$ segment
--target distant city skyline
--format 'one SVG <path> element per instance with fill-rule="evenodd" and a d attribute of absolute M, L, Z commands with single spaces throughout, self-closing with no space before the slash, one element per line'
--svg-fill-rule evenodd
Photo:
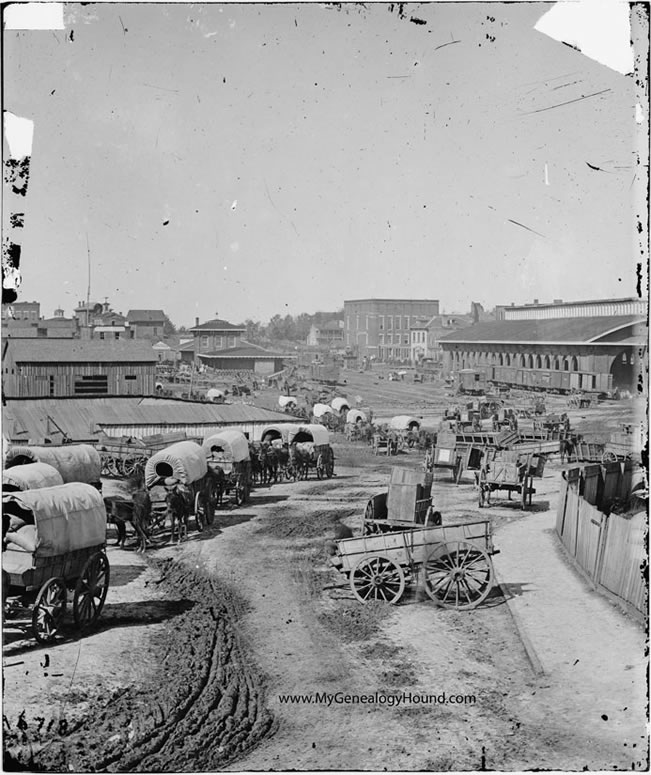
<path fill-rule="evenodd" d="M 239 4 L 105 4 L 66 6 L 66 30 L 5 32 L 5 109 L 34 121 L 33 155 L 25 208 L 19 301 L 37 299 L 48 313 L 61 306 L 68 314 L 86 297 L 90 248 L 92 300 L 107 297 L 116 311 L 161 307 L 178 327 L 219 315 L 236 322 L 341 309 L 345 298 L 437 298 L 446 312 L 466 313 L 474 300 L 488 309 L 507 303 L 634 296 L 637 284 L 636 151 L 643 126 L 636 123 L 635 81 L 534 30 L 549 4 L 435 3 L 399 5 Z"/>

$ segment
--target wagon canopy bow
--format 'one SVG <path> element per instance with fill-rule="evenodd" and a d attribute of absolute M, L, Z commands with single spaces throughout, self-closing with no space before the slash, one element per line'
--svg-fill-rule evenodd
<path fill-rule="evenodd" d="M 315 446 L 329 445 L 329 432 L 324 426 L 317 424 L 308 424 L 306 425 L 295 426 L 294 430 L 290 431 L 288 440 L 290 444 L 294 442 L 314 442 Z"/>
<path fill-rule="evenodd" d="M 346 422 L 352 424 L 357 423 L 358 419 L 363 422 L 367 422 L 367 417 L 365 413 L 360 410 L 356 409 L 350 409 L 346 416 Z"/>
<path fill-rule="evenodd" d="M 390 422 L 390 428 L 397 430 L 418 430 L 420 427 L 420 421 L 414 417 L 405 415 L 400 415 L 392 418 Z"/>
<path fill-rule="evenodd" d="M 250 460 L 248 441 L 241 431 L 233 430 L 227 430 L 210 436 L 204 439 L 202 446 L 205 453 L 206 458 L 210 460 L 212 447 L 217 446 L 223 449 L 227 460 L 233 462 L 240 462 Z"/>
<path fill-rule="evenodd" d="M 52 466 L 60 473 L 64 483 L 77 482 L 93 483 L 99 481 L 101 476 L 101 459 L 96 449 L 90 445 L 82 444 L 78 445 L 66 445 L 59 447 L 23 446 L 13 447 L 8 452 L 4 467 L 8 469 L 17 466 L 35 462 L 46 463 Z"/>
<path fill-rule="evenodd" d="M 343 409 L 350 410 L 350 402 L 346 399 L 342 397 L 335 397 L 331 402 L 331 406 L 336 412 L 340 413 Z"/>
<path fill-rule="evenodd" d="M 172 445 L 150 457 L 145 465 L 145 482 L 147 487 L 151 488 L 162 478 L 172 477 L 187 485 L 203 478 L 207 472 L 206 453 L 200 445 L 191 441 L 183 441 Z"/>
<path fill-rule="evenodd" d="M 106 538 L 106 513 L 101 494 L 91 485 L 84 483 L 69 483 L 58 486 L 7 494 L 3 498 L 3 506 L 5 513 L 14 513 L 18 515 L 27 511 L 33 513 L 36 530 L 36 550 L 34 554 L 39 557 L 55 557 L 74 551 L 104 545 Z"/>
<path fill-rule="evenodd" d="M 46 463 L 35 462 L 23 465 L 17 465 L 12 468 L 3 471 L 3 491 L 17 490 L 22 491 L 38 489 L 57 486 L 64 484 L 61 474 L 52 466 Z"/>
<path fill-rule="evenodd" d="M 313 409 L 313 413 L 314 417 L 318 418 L 323 416 L 327 414 L 335 414 L 334 409 L 330 406 L 326 404 L 320 403 L 315 403 Z"/>

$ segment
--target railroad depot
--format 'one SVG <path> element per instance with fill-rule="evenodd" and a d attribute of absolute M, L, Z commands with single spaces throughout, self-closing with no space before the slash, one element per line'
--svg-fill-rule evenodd
<path fill-rule="evenodd" d="M 647 308 L 643 300 L 624 299 L 592 302 L 579 302 L 497 308 L 501 319 L 474 325 L 441 338 L 440 343 L 444 353 L 444 368 L 449 372 L 457 373 L 467 369 L 475 369 L 479 379 L 508 386 L 553 390 L 557 392 L 584 391 L 609 392 L 615 390 L 635 391 L 644 372 L 643 363 L 647 348 L 648 331 L 646 318 Z"/>

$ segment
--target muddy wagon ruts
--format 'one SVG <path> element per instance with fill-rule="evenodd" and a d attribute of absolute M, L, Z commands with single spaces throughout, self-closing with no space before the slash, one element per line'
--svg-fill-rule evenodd
<path fill-rule="evenodd" d="M 157 486 L 164 485 L 165 480 L 172 479 L 183 485 L 191 496 L 193 512 L 197 529 L 200 533 L 206 525 L 212 524 L 214 516 L 214 479 L 209 475 L 205 451 L 200 445 L 192 441 L 181 441 L 151 456 L 145 465 L 145 486 L 150 492 Z M 152 512 L 167 510 L 167 504 L 152 499 Z"/>
<path fill-rule="evenodd" d="M 420 528 L 340 540 L 336 542 L 336 555 L 330 559 L 337 568 L 347 576 L 354 595 L 362 603 L 377 601 L 395 604 L 400 600 L 407 585 L 416 582 L 420 576 L 429 597 L 444 608 L 467 609 L 474 608 L 486 599 L 494 584 L 494 573 L 491 557 L 496 551 L 493 546 L 489 520 Z"/>
<path fill-rule="evenodd" d="M 73 618 L 78 629 L 84 633 L 95 623 L 103 608 L 109 586 L 110 568 L 105 551 L 106 529 L 106 513 L 101 494 L 91 485 L 84 483 L 69 483 L 61 485 L 3 495 L 3 606 L 7 619 L 15 616 L 26 607 L 32 606 L 31 625 L 34 636 L 40 643 L 52 643 L 62 627 L 68 601 L 68 593 L 72 592 Z"/>

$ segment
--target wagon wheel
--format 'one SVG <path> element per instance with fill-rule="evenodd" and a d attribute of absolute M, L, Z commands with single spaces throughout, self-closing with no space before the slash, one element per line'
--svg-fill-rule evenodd
<path fill-rule="evenodd" d="M 453 479 L 456 484 L 460 484 L 463 468 L 463 462 L 461 458 L 457 458 L 457 461 L 453 470 Z"/>
<path fill-rule="evenodd" d="M 378 535 L 383 533 L 382 527 L 376 522 L 372 521 L 364 521 L 363 526 L 363 535 Z"/>
<path fill-rule="evenodd" d="M 469 609 L 479 605 L 488 595 L 493 583 L 493 570 L 490 558 L 482 549 L 466 541 L 457 541 L 446 544 L 440 544 L 429 554 L 424 564 L 426 590 L 431 599 L 444 608 Z"/>
<path fill-rule="evenodd" d="M 75 623 L 80 630 L 84 631 L 96 621 L 100 614 L 104 604 L 108 590 L 110 578 L 110 568 L 108 560 L 104 552 L 98 552 L 90 557 L 86 562 L 76 584 L 73 601 L 73 614 Z"/>
<path fill-rule="evenodd" d="M 141 460 L 141 458 L 137 456 L 131 456 L 124 459 L 122 467 L 123 468 L 123 472 L 126 477 L 130 477 L 134 475 L 139 468 Z"/>
<path fill-rule="evenodd" d="M 327 478 L 332 478 L 334 474 L 334 457 L 335 456 L 331 455 L 326 459 L 325 468 Z"/>
<path fill-rule="evenodd" d="M 46 644 L 52 643 L 62 626 L 65 614 L 67 601 L 67 592 L 65 581 L 59 577 L 50 579 L 42 586 L 37 595 L 32 614 L 32 628 L 36 641 Z"/>
<path fill-rule="evenodd" d="M 609 450 L 605 450 L 602 455 L 602 463 L 606 463 L 617 462 L 618 458 L 616 454 Z"/>
<path fill-rule="evenodd" d="M 374 554 L 363 557 L 356 565 L 350 574 L 350 585 L 353 592 L 360 602 L 379 601 L 394 604 L 399 600 L 403 593 L 405 586 L 405 579 L 404 574 L 400 566 L 392 560 L 380 554 Z"/>
<path fill-rule="evenodd" d="M 118 470 L 116 464 L 116 458 L 112 456 L 107 459 L 107 466 L 108 474 L 113 477 L 118 477 Z"/>
<path fill-rule="evenodd" d="M 316 475 L 319 480 L 323 479 L 325 472 L 325 466 L 322 452 L 317 456 L 316 467 Z"/>

